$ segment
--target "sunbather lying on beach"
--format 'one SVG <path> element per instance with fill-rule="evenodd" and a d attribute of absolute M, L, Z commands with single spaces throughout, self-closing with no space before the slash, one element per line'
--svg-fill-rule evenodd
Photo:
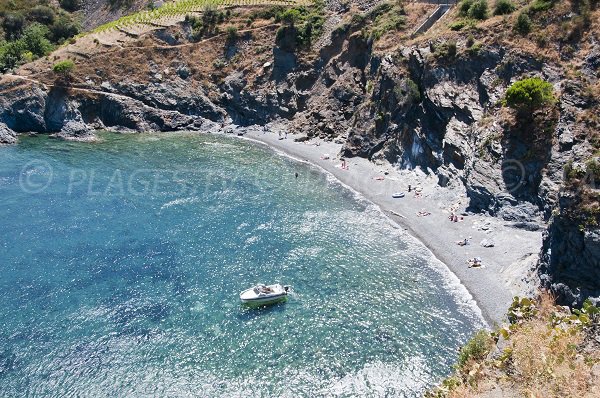
<path fill-rule="evenodd" d="M 460 246 L 464 246 L 468 245 L 468 238 L 465 238 L 465 239 L 457 241 L 455 242 Z"/>
<path fill-rule="evenodd" d="M 417 215 L 420 216 L 427 216 L 431 214 L 430 212 L 426 211 L 421 211 L 417 212 Z"/>
<path fill-rule="evenodd" d="M 482 262 L 480 258 L 479 257 L 475 257 L 473 258 L 468 260 L 469 268 L 477 268 L 482 266 Z"/>

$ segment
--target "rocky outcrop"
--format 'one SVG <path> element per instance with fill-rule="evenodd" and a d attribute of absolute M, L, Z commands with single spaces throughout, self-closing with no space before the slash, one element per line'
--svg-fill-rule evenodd
<path fill-rule="evenodd" d="M 5 144 L 12 144 L 16 143 L 17 139 L 16 138 L 16 133 L 5 125 L 4 123 L 0 123 L 0 145 Z"/>
<path fill-rule="evenodd" d="M 575 306 L 580 306 L 585 299 L 589 298 L 596 303 L 600 302 L 600 229 L 594 228 L 584 228 L 575 220 L 565 215 L 558 215 L 553 218 L 548 230 L 545 235 L 542 251 L 543 255 L 539 272 L 543 285 L 552 291 L 559 304 Z"/>

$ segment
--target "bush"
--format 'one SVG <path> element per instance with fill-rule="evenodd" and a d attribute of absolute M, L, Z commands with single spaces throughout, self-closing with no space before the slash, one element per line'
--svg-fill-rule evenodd
<path fill-rule="evenodd" d="M 457 46 L 455 41 L 448 41 L 440 45 L 435 48 L 435 53 L 434 55 L 439 58 L 453 58 L 456 56 L 457 50 Z"/>
<path fill-rule="evenodd" d="M 30 10 L 27 14 L 28 19 L 35 22 L 38 22 L 44 25 L 49 25 L 53 24 L 56 18 L 55 10 L 50 7 L 41 5 L 35 7 Z"/>
<path fill-rule="evenodd" d="M 474 0 L 462 0 L 459 4 L 459 15 L 465 17 L 469 15 L 469 11 L 474 2 Z"/>
<path fill-rule="evenodd" d="M 22 56 L 24 49 L 22 41 L 19 40 L 15 41 L 6 43 L 0 47 L 0 72 L 4 73 L 14 68 L 20 64 L 22 60 Z"/>
<path fill-rule="evenodd" d="M 467 48 L 471 48 L 474 44 L 475 42 L 475 37 L 474 39 L 473 35 L 469 35 L 466 41 L 466 46 Z"/>
<path fill-rule="evenodd" d="M 529 9 L 533 13 L 535 13 L 547 11 L 553 7 L 554 3 L 552 0 L 535 0 L 531 5 Z"/>
<path fill-rule="evenodd" d="M 488 332 L 484 330 L 481 330 L 475 334 L 471 340 L 460 349 L 458 360 L 458 367 L 461 368 L 471 360 L 479 361 L 483 360 L 487 356 L 491 349 L 493 344 L 493 340 Z"/>
<path fill-rule="evenodd" d="M 63 14 L 56 20 L 54 24 L 49 27 L 50 33 L 50 39 L 55 43 L 62 43 L 66 40 L 78 34 L 80 30 L 79 25 L 72 20 L 68 15 Z"/>
<path fill-rule="evenodd" d="M 484 20 L 488 18 L 488 7 L 487 0 L 479 0 L 475 2 L 474 2 L 469 9 L 469 17 L 480 20 Z"/>
<path fill-rule="evenodd" d="M 27 28 L 23 33 L 21 40 L 23 44 L 24 51 L 31 52 L 34 56 L 39 57 L 45 56 L 52 51 L 53 47 L 49 40 L 46 38 L 49 32 L 47 27 L 38 23 L 34 23 Z"/>
<path fill-rule="evenodd" d="M 517 32 L 524 36 L 530 33 L 531 29 L 531 24 L 532 26 L 531 20 L 528 15 L 524 12 L 522 12 L 518 17 L 516 22 L 514 28 Z"/>
<path fill-rule="evenodd" d="M 67 76 L 71 74 L 75 67 L 75 65 L 73 61 L 69 60 L 66 60 L 58 62 L 53 66 L 53 72 L 59 75 L 63 76 Z"/>
<path fill-rule="evenodd" d="M 299 10 L 295 9 L 288 9 L 281 14 L 281 21 L 286 24 L 290 26 L 294 26 L 301 18 L 301 14 Z"/>
<path fill-rule="evenodd" d="M 512 13 L 516 8 L 513 3 L 509 0 L 497 0 L 495 6 L 494 15 L 506 15 Z"/>
<path fill-rule="evenodd" d="M 462 29 L 466 26 L 466 22 L 464 21 L 457 21 L 448 25 L 450 29 L 454 31 L 458 31 Z"/>
<path fill-rule="evenodd" d="M 70 12 L 78 11 L 81 7 L 81 0 L 59 0 L 59 3 L 62 8 Z"/>
<path fill-rule="evenodd" d="M 5 72 L 16 67 L 24 62 L 29 62 L 39 57 L 46 55 L 53 50 L 53 46 L 46 37 L 48 33 L 48 29 L 44 26 L 35 22 L 24 31 L 19 39 L 0 45 L 0 72 Z"/>
<path fill-rule="evenodd" d="M 478 42 L 476 44 L 475 42 L 472 46 L 468 47 L 467 52 L 470 56 L 477 56 L 481 50 L 482 46 L 482 44 Z"/>
<path fill-rule="evenodd" d="M 238 29 L 234 26 L 228 26 L 226 29 L 226 33 L 227 41 L 231 43 L 234 43 L 238 38 Z"/>
<path fill-rule="evenodd" d="M 4 16 L 4 19 L 2 23 L 2 27 L 8 40 L 15 40 L 19 38 L 22 32 L 25 23 L 25 19 L 22 14 L 18 13 L 9 13 Z"/>
<path fill-rule="evenodd" d="M 544 106 L 554 103 L 555 99 L 553 92 L 553 88 L 551 84 L 537 77 L 535 78 L 529 78 L 518 81 L 512 84 L 508 89 L 505 96 L 504 104 L 522 113 L 526 112 L 530 114 L 535 110 Z"/>

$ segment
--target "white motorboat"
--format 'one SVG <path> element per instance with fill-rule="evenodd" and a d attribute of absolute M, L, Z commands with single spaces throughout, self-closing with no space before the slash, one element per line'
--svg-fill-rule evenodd
<path fill-rule="evenodd" d="M 402 198 L 406 195 L 405 194 L 404 192 L 396 192 L 398 193 L 393 193 L 392 196 L 394 198 Z"/>
<path fill-rule="evenodd" d="M 249 289 L 245 290 L 240 293 L 240 299 L 244 304 L 255 305 L 264 305 L 276 303 L 286 299 L 291 286 L 284 286 L 280 284 L 266 285 L 260 284 Z"/>

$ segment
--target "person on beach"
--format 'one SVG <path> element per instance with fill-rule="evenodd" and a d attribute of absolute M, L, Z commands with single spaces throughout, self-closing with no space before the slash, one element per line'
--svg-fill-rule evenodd
<path fill-rule="evenodd" d="M 412 188 L 411 184 L 409 184 L 408 187 L 408 192 L 411 192 Z"/>
<path fill-rule="evenodd" d="M 298 172 L 295 172 L 295 178 L 297 179 L 299 175 Z"/>
<path fill-rule="evenodd" d="M 343 169 L 347 169 L 347 166 L 345 158 L 342 158 L 341 160 L 342 164 L 341 162 L 341 168 Z"/>

